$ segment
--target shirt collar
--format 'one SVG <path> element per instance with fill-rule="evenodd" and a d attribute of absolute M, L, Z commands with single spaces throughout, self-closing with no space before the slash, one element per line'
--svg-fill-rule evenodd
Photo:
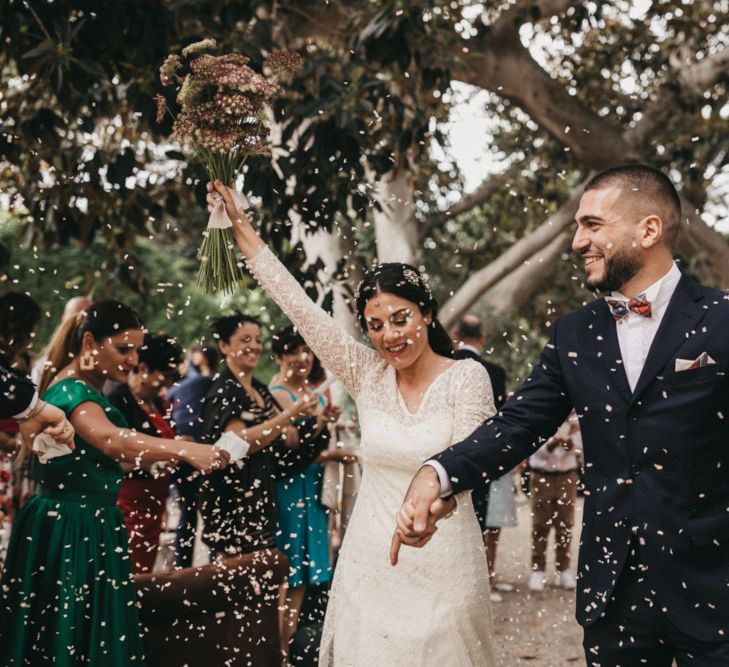
<path fill-rule="evenodd" d="M 470 345 L 464 344 L 462 343 L 459 348 L 459 350 L 466 350 L 476 354 L 479 355 L 480 353 L 478 349 Z"/>
<path fill-rule="evenodd" d="M 645 298 L 651 305 L 653 312 L 657 311 L 669 302 L 681 278 L 681 272 L 674 260 L 668 272 L 658 280 L 649 286 L 644 292 Z M 613 291 L 610 296 L 605 298 L 622 300 L 626 301 L 629 299 L 619 291 Z"/>

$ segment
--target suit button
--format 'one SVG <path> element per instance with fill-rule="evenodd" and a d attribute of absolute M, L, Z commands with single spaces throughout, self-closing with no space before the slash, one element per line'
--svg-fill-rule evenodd
<path fill-rule="evenodd" d="M 637 421 L 638 419 L 638 412 L 635 408 L 631 408 L 628 412 L 627 416 L 630 421 Z"/>
<path fill-rule="evenodd" d="M 629 469 L 630 474 L 632 475 L 636 475 L 640 473 L 640 466 L 637 464 L 630 464 Z"/>

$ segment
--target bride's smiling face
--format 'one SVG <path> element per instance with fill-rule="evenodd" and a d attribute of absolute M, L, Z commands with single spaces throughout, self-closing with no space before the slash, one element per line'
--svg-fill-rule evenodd
<path fill-rule="evenodd" d="M 391 293 L 378 292 L 366 302 L 363 312 L 369 337 L 375 348 L 385 360 L 397 369 L 409 368 L 429 346 L 428 337 L 428 326 L 432 320 L 430 316 L 422 314 L 417 304 Z"/>

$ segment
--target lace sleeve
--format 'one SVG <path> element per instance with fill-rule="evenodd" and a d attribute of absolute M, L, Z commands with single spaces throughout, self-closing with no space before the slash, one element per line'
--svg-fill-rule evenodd
<path fill-rule="evenodd" d="M 459 375 L 461 380 L 457 391 L 455 417 L 453 436 L 453 443 L 466 439 L 479 425 L 494 415 L 496 412 L 490 378 L 485 368 L 477 362 L 472 360 L 458 361 L 465 367 Z"/>
<path fill-rule="evenodd" d="M 372 365 L 378 363 L 379 357 L 375 351 L 358 342 L 343 330 L 330 316 L 310 299 L 300 285 L 268 247 L 264 247 L 254 259 L 248 261 L 248 266 L 256 279 L 298 329 L 312 350 L 327 368 L 338 377 L 352 397 L 356 399 L 363 370 Z"/>

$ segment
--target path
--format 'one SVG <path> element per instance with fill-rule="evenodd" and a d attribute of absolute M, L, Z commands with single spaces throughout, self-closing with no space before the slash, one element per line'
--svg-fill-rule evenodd
<path fill-rule="evenodd" d="M 575 605 L 574 591 L 566 591 L 551 585 L 554 569 L 553 532 L 550 536 L 549 558 L 547 570 L 550 582 L 543 593 L 531 593 L 527 586 L 530 570 L 530 540 L 531 520 L 528 500 L 521 494 L 517 501 L 519 523 L 517 527 L 503 530 L 497 555 L 496 568 L 499 579 L 515 586 L 515 592 L 502 593 L 503 602 L 492 604 L 495 635 L 495 647 L 500 667 L 515 667 L 521 665 L 531 665 L 540 667 L 585 666 L 582 644 L 582 632 L 574 617 Z M 576 529 L 572 544 L 573 556 L 573 572 L 576 568 L 576 559 L 582 504 L 580 499 L 577 509 Z"/>

